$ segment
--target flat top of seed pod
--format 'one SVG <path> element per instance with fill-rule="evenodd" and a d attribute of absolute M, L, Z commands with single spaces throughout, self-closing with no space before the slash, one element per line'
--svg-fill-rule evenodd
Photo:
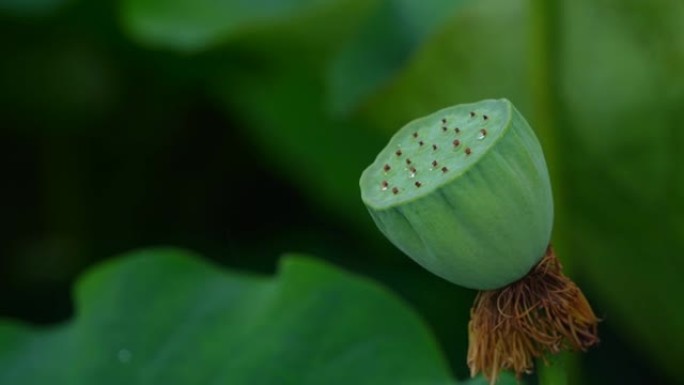
<path fill-rule="evenodd" d="M 498 140 L 507 129 L 511 114 L 511 104 L 507 99 L 490 100 L 469 104 L 464 104 L 446 108 L 425 117 L 414 120 L 403 127 L 392 137 L 389 143 L 379 154 L 373 163 L 363 172 L 360 182 L 363 202 L 375 208 L 382 209 L 401 204 L 428 194 L 436 188 L 457 178 L 464 173 L 482 157 Z"/>

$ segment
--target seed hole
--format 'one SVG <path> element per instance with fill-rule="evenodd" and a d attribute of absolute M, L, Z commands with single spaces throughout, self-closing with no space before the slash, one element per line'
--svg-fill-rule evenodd
<path fill-rule="evenodd" d="M 381 187 L 383 191 L 387 190 L 388 186 L 388 182 L 386 181 L 382 181 L 381 186 Z"/>
<path fill-rule="evenodd" d="M 471 111 L 470 114 L 471 119 L 473 116 L 474 118 L 476 114 L 475 113 L 475 112 Z"/>
<path fill-rule="evenodd" d="M 449 129 L 445 126 L 442 126 L 442 131 L 445 132 Z"/>
<path fill-rule="evenodd" d="M 469 155 L 473 152 L 472 151 L 468 146 L 465 150 L 465 154 L 468 155 Z"/>
<path fill-rule="evenodd" d="M 402 151 L 400 149 L 395 152 L 395 153 L 397 156 L 401 156 L 402 155 Z"/>
<path fill-rule="evenodd" d="M 418 136 L 418 134 L 419 133 L 415 132 L 411 135 L 415 138 L 419 137 Z"/>
<path fill-rule="evenodd" d="M 441 170 L 444 174 L 445 173 L 449 170 L 448 169 L 445 165 L 445 167 L 442 167 Z"/>
<path fill-rule="evenodd" d="M 485 138 L 487 134 L 487 130 L 483 128 L 484 129 L 481 129 L 477 138 L 479 140 L 481 140 Z"/>
<path fill-rule="evenodd" d="M 420 187 L 422 186 L 422 183 L 418 181 L 416 181 L 415 184 L 415 186 L 419 188 Z"/>
<path fill-rule="evenodd" d="M 423 146 L 424 144 L 424 142 L 423 141 L 419 141 L 419 146 Z"/>
<path fill-rule="evenodd" d="M 389 164 L 385 164 L 383 168 L 383 169 L 385 172 L 389 172 L 391 169 L 391 168 Z"/>
<path fill-rule="evenodd" d="M 438 163 L 436 160 L 433 160 L 432 165 L 433 167 L 437 167 Z"/>
<path fill-rule="evenodd" d="M 397 187 L 393 187 L 392 189 L 392 193 L 396 195 L 397 193 L 398 195 L 399 189 Z"/>
<path fill-rule="evenodd" d="M 412 166 L 413 167 L 411 167 L 408 169 L 412 172 L 411 173 L 415 174 L 417 172 L 416 168 Z"/>
<path fill-rule="evenodd" d="M 487 115 L 483 115 L 483 119 L 486 120 L 488 120 L 488 116 Z"/>
<path fill-rule="evenodd" d="M 412 161 L 408 158 L 406 160 L 406 164 L 409 165 L 411 165 Z"/>
<path fill-rule="evenodd" d="M 454 129 L 455 133 L 458 133 L 456 134 L 460 133 L 460 129 L 461 128 L 457 127 Z"/>
<path fill-rule="evenodd" d="M 442 124 L 446 124 L 447 123 L 447 119 L 446 118 L 442 118 L 441 120 Z"/>
<path fill-rule="evenodd" d="M 457 139 L 453 141 L 453 143 L 454 147 L 458 147 L 460 144 L 460 140 Z"/>
<path fill-rule="evenodd" d="M 438 148 L 436 144 L 433 144 L 432 146 L 433 150 L 437 150 L 437 148 Z"/>

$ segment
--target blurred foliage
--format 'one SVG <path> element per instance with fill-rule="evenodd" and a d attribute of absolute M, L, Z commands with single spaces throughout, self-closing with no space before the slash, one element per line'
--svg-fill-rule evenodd
<path fill-rule="evenodd" d="M 571 239 L 573 257 L 579 259 L 588 278 L 610 307 L 605 317 L 619 319 L 619 324 L 654 355 L 654 359 L 668 366 L 676 374 L 684 354 L 684 309 L 671 303 L 673 293 L 681 293 L 684 288 L 679 278 L 684 272 L 684 227 L 684 175 L 679 168 L 684 164 L 684 154 L 680 148 L 684 141 L 681 124 L 678 117 L 684 105 L 684 7 L 681 2 L 658 2 L 642 6 L 634 2 L 618 7 L 611 1 L 593 2 L 568 2 L 564 14 L 563 57 L 568 58 L 561 75 L 568 130 L 559 134 L 566 158 L 568 202 L 573 208 L 567 236 Z"/>
<path fill-rule="evenodd" d="M 57 11 L 71 0 L 0 0 L 0 12 L 11 14 L 17 16 L 30 16 L 34 17 L 39 16 L 47 16 Z"/>
<path fill-rule="evenodd" d="M 679 170 L 684 164 L 684 133 L 679 115 L 684 105 L 684 3 L 677 0 L 638 1 L 442 0 L 212 1 L 206 0 L 36 1 L 0 0 L 0 160 L 7 182 L 1 191 L 7 231 L 0 235 L 0 314 L 35 321 L 52 321 L 69 317 L 68 283 L 97 257 L 158 243 L 189 247 L 231 266 L 257 271 L 273 271 L 278 254 L 291 250 L 311 252 L 384 282 L 408 301 L 428 320 L 457 376 L 465 376 L 466 324 L 472 293 L 430 276 L 387 245 L 366 214 L 358 195 L 358 177 L 394 131 L 409 120 L 446 106 L 491 97 L 506 97 L 513 101 L 537 131 L 550 164 L 558 212 L 554 237 L 560 257 L 580 281 L 603 319 L 604 345 L 587 356 L 583 383 L 653 383 L 679 380 L 678 364 L 684 359 L 684 311 L 677 302 L 684 289 L 684 174 Z"/>

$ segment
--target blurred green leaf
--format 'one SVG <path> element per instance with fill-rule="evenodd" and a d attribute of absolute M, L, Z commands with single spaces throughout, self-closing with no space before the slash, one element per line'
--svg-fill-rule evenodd
<path fill-rule="evenodd" d="M 275 68 L 227 71 L 225 78 L 212 83 L 229 110 L 246 123 L 247 133 L 261 148 L 263 157 L 295 182 L 326 210 L 340 214 L 362 229 L 377 233 L 359 198 L 358 179 L 362 170 L 369 165 L 385 143 L 389 134 L 411 119 L 444 106 L 471 99 L 472 91 L 484 97 L 494 88 L 494 95 L 525 99 L 524 77 L 510 77 L 511 73 L 525 67 L 520 55 L 524 32 L 510 32 L 524 10 L 521 2 L 510 2 L 506 7 L 492 1 L 467 3 L 445 30 L 433 38 L 427 39 L 433 29 L 422 24 L 433 15 L 437 21 L 445 19 L 435 16 L 442 3 L 436 2 L 428 9 L 415 13 L 411 30 L 424 38 L 428 43 L 410 67 L 402 72 L 394 84 L 376 95 L 364 116 L 331 116 L 326 99 L 326 79 L 313 67 L 302 68 L 297 58 L 282 62 Z M 469 30 L 482 39 L 480 43 L 462 42 L 460 30 Z M 511 60 L 495 60 L 497 54 L 511 54 Z M 484 82 L 468 81 L 473 76 L 473 68 Z M 495 40 L 491 37 L 507 32 L 508 39 Z M 378 133 L 378 127 L 386 128 L 387 134 Z M 363 73 L 366 68 L 356 68 L 356 72 Z M 455 90 L 464 98 L 454 97 Z M 475 48 L 480 55 L 470 55 Z M 358 83 L 351 77 L 347 83 Z M 401 11 L 406 11 L 411 8 L 406 5 Z M 363 46 L 364 51 L 372 46 Z"/>
<path fill-rule="evenodd" d="M 228 40 L 234 40 L 237 36 L 255 34 L 265 29 L 274 28 L 285 25 L 294 36 L 302 33 L 297 26 L 305 21 L 320 19 L 326 20 L 333 13 L 338 24 L 327 22 L 327 37 L 334 36 L 340 29 L 344 30 L 346 23 L 339 13 L 348 13 L 355 14 L 368 7 L 367 2 L 356 0 L 316 0 L 312 1 L 294 0 L 267 0 L 245 1 L 218 0 L 176 0 L 171 2 L 162 0 L 124 0 L 122 6 L 122 18 L 124 25 L 131 35 L 147 44 L 183 51 L 197 51 L 216 46 Z M 321 40 L 321 34 L 304 34 L 303 38 L 309 40 Z"/>
<path fill-rule="evenodd" d="M 77 317 L 69 323 L 51 330 L 39 330 L 6 322 L 0 324 L 0 384 L 94 384 L 154 383 L 175 384 L 207 383 L 222 384 L 454 384 L 434 339 L 417 316 L 387 290 L 368 280 L 345 273 L 323 263 L 301 256 L 285 256 L 275 279 L 230 272 L 222 272 L 188 252 L 171 249 L 151 249 L 132 253 L 98 267 L 81 279 L 76 290 Z"/>
<path fill-rule="evenodd" d="M 383 0 L 369 16 L 354 38 L 347 42 L 333 59 L 328 70 L 328 86 L 332 111 L 337 114 L 344 115 L 351 112 L 381 86 L 388 82 L 402 68 L 425 41 L 449 20 L 462 1 L 446 0 L 431 0 L 418 2 L 411 0 Z"/>
<path fill-rule="evenodd" d="M 528 382 L 520 380 L 517 380 L 513 374 L 506 372 L 501 373 L 498 381 L 495 385 L 524 385 Z M 479 377 L 469 379 L 463 382 L 464 385 L 490 385 L 490 383 L 487 379 L 482 376 L 477 376 Z"/>
<path fill-rule="evenodd" d="M 0 14 L 4 13 L 16 16 L 47 16 L 57 11 L 72 0 L 0 0 Z"/>
<path fill-rule="evenodd" d="M 565 27 L 562 55 L 566 58 L 562 81 L 570 131 L 559 132 L 568 175 L 568 190 L 572 227 L 566 230 L 573 238 L 572 257 L 580 262 L 594 289 L 606 303 L 604 317 L 621 328 L 631 341 L 648 350 L 654 361 L 670 369 L 670 374 L 677 375 L 684 355 L 684 309 L 673 302 L 673 296 L 684 291 L 684 180 L 681 167 L 684 163 L 684 134 L 680 123 L 684 94 L 684 6 L 680 1 L 628 2 L 617 8 L 612 0 L 567 2 L 562 23 Z"/>
<path fill-rule="evenodd" d="M 393 81 L 370 99 L 363 109 L 363 115 L 374 126 L 381 127 L 388 132 L 393 132 L 409 121 L 447 106 L 489 98 L 507 97 L 525 114 L 529 110 L 528 43 L 527 7 L 525 1 L 519 0 L 502 2 L 497 0 L 484 0 L 475 2 L 465 2 L 449 20 L 448 24 L 427 41 L 417 54 L 402 70 Z"/>

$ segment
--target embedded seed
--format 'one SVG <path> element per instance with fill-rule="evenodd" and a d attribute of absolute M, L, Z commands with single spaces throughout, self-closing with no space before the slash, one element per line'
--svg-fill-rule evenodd
<path fill-rule="evenodd" d="M 474 118 L 476 114 L 475 113 L 475 112 L 471 111 L 470 114 L 471 119 L 473 116 Z"/>
<path fill-rule="evenodd" d="M 454 147 L 458 147 L 460 144 L 460 140 L 457 139 L 453 141 L 453 143 Z"/>
<path fill-rule="evenodd" d="M 408 158 L 406 158 L 406 163 L 407 165 L 411 165 L 412 161 Z"/>
<path fill-rule="evenodd" d="M 419 145 L 422 146 L 424 145 L 424 142 L 423 141 L 419 141 Z"/>
<path fill-rule="evenodd" d="M 487 115 L 483 115 L 483 119 L 486 120 L 488 120 L 488 116 Z"/>
<path fill-rule="evenodd" d="M 389 172 L 391 168 L 389 164 L 385 164 L 383 168 L 383 169 L 385 172 Z"/>
<path fill-rule="evenodd" d="M 398 195 L 399 189 L 397 187 L 393 187 L 392 189 L 392 193 L 396 195 L 397 193 Z"/>
<path fill-rule="evenodd" d="M 417 138 L 418 137 L 418 133 L 416 132 L 415 132 L 412 134 L 414 138 Z"/>
<path fill-rule="evenodd" d="M 401 156 L 402 155 L 402 151 L 399 149 L 398 149 L 395 154 L 398 156 Z"/>
<path fill-rule="evenodd" d="M 417 181 L 415 182 L 415 186 L 419 188 L 420 187 L 422 186 L 421 182 Z"/>
<path fill-rule="evenodd" d="M 457 127 L 454 129 L 455 133 L 458 133 L 456 134 L 460 133 L 460 131 L 459 127 Z"/>
<path fill-rule="evenodd" d="M 432 165 L 433 167 L 437 167 L 438 163 L 436 160 L 433 160 Z"/>
<path fill-rule="evenodd" d="M 381 185 L 381 189 L 384 191 L 387 190 L 388 186 L 388 182 L 386 181 L 382 181 Z"/>
<path fill-rule="evenodd" d="M 470 155 L 472 152 L 470 148 L 468 146 L 465 150 L 466 155 Z"/>
<path fill-rule="evenodd" d="M 442 167 L 441 171 L 444 173 L 446 173 L 448 170 L 448 168 L 446 167 Z"/>
<path fill-rule="evenodd" d="M 437 150 L 437 145 L 435 144 L 432 145 L 433 150 Z"/>

